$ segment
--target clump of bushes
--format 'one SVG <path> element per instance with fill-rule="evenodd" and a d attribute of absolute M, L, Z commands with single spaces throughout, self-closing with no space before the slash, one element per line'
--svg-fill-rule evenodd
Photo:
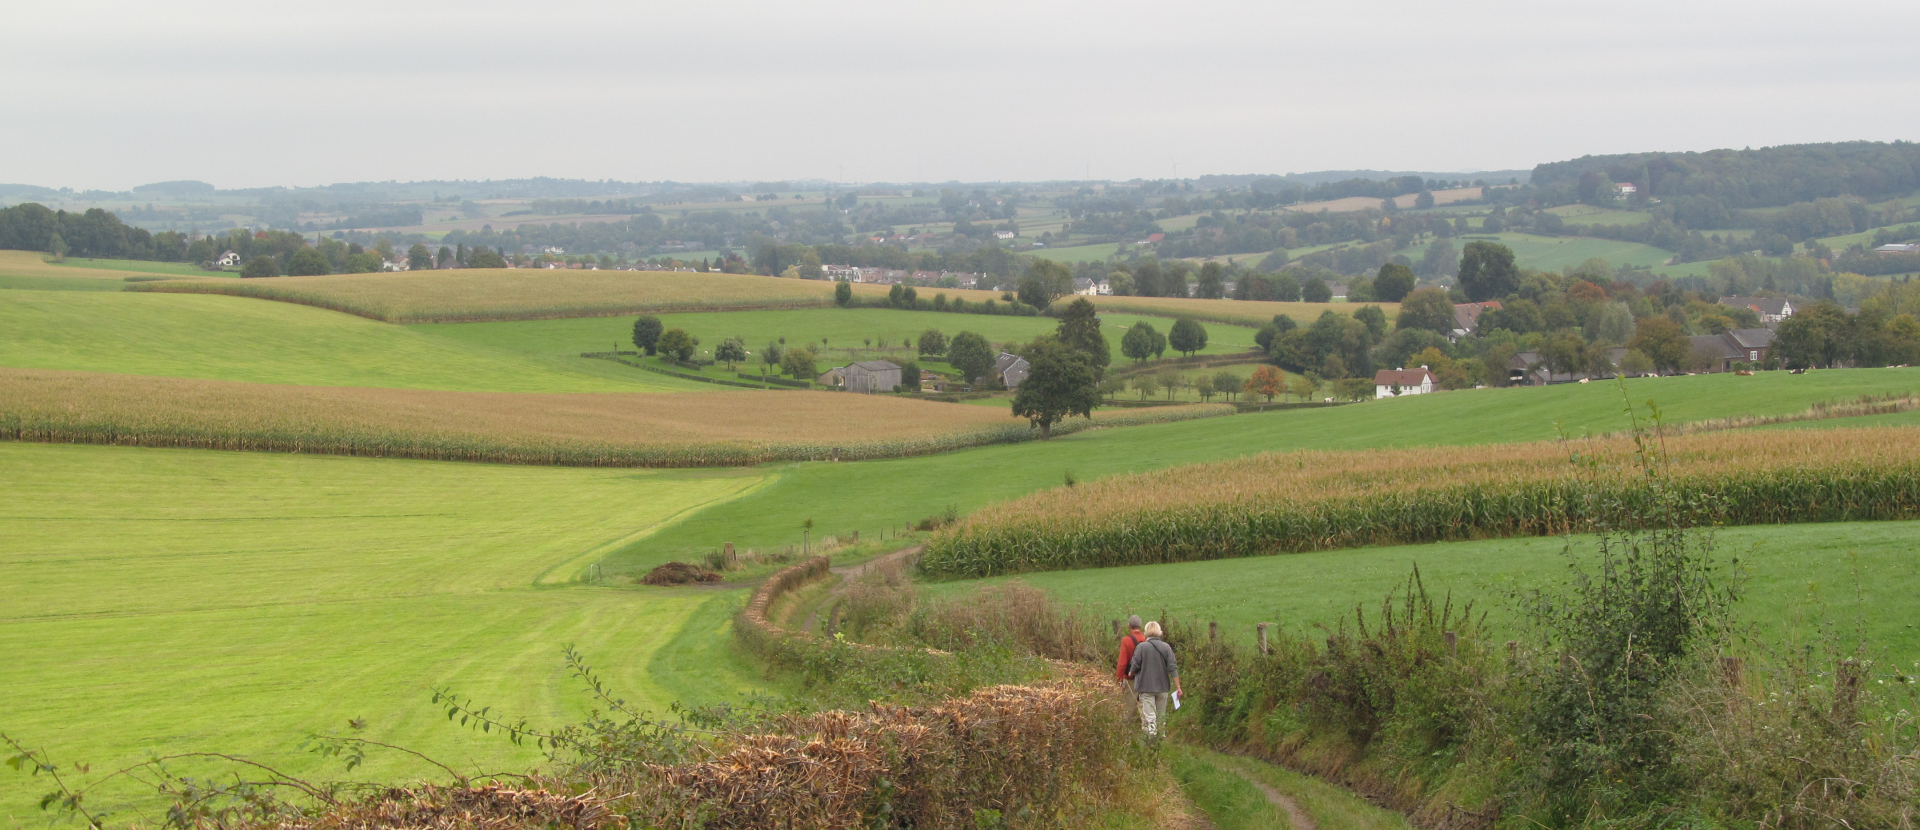
<path fill-rule="evenodd" d="M 719 573 L 697 565 L 678 562 L 669 562 L 656 567 L 638 580 L 642 584 L 664 586 L 718 582 L 723 578 Z"/>

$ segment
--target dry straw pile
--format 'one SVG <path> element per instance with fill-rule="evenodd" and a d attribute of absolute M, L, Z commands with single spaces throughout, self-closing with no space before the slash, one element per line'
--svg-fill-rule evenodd
<path fill-rule="evenodd" d="M 1602 522 L 1627 522 L 1648 495 L 1628 438 L 1580 442 L 1345 452 L 1270 453 L 1224 462 L 1179 467 L 1047 491 L 976 512 L 931 541 L 920 566 L 937 575 L 981 576 L 1027 571 L 1185 561 L 1360 546 L 1578 532 Z M 1731 525 L 1920 517 L 1920 446 L 1910 428 L 1791 431 L 1724 432 L 1667 438 L 1674 488 L 1715 497 L 1726 506 L 1719 520 Z"/>
<path fill-rule="evenodd" d="M 842 393 L 731 391 L 675 393 L 489 393 L 391 389 L 287 386 L 48 370 L 0 369 L 0 439 L 576 466 L 676 467 L 749 465 L 781 460 L 882 458 L 917 455 L 1035 438 L 1039 434 L 1001 409 Z M 1054 432 L 1232 414 L 1232 407 L 1213 405 L 1098 413 L 1097 420 L 1074 419 Z"/>

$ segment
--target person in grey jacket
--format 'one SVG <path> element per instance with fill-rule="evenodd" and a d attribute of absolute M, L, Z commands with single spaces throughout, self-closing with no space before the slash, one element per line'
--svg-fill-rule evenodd
<path fill-rule="evenodd" d="M 1159 622 L 1151 621 L 1143 628 L 1147 639 L 1135 648 L 1128 673 L 1136 694 L 1144 732 L 1151 738 L 1163 737 L 1170 693 L 1177 690 L 1182 691 L 1177 664 L 1173 650 L 1162 638 L 1163 630 Z"/>

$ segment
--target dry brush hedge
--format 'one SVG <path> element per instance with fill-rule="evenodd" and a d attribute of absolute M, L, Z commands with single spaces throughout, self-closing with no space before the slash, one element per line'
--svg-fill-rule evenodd
<path fill-rule="evenodd" d="M 1218 463 L 1184 466 L 1051 490 L 980 510 L 933 538 L 920 566 L 933 575 L 975 577 L 1018 572 L 1188 561 L 1339 548 L 1579 532 L 1603 522 L 1628 521 L 1648 496 L 1627 438 L 1480 447 L 1271 453 Z M 1920 517 L 1920 446 L 1914 429 L 1893 427 L 1795 432 L 1731 432 L 1666 438 L 1674 488 L 1718 499 L 1726 525 L 1898 519 Z"/>
<path fill-rule="evenodd" d="M 903 457 L 1036 439 L 1039 433 L 999 408 L 945 405 L 894 397 L 825 392 L 499 393 L 277 385 L 32 369 L 0 369 L 0 440 L 303 453 L 569 466 L 658 467 L 746 466 L 774 461 Z M 1055 426 L 1055 434 L 1102 426 L 1122 426 L 1233 414 L 1231 406 L 1211 405 L 1112 413 Z"/>

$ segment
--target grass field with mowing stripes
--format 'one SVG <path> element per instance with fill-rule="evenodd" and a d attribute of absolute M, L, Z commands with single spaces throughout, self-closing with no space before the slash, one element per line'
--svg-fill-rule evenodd
<path fill-rule="evenodd" d="M 737 497 L 763 483 L 763 472 L 579 470 L 176 450 L 0 444 L 0 468 L 8 469 L 9 499 L 1 520 L 0 654 L 6 654 L 7 700 L 0 729 L 67 762 L 88 761 L 98 771 L 141 758 L 147 749 L 236 752 L 300 772 L 342 773 L 294 750 L 306 731 L 343 731 L 349 718 L 365 717 L 368 737 L 398 743 L 466 768 L 522 770 L 538 753 L 452 727 L 429 701 L 431 687 L 449 685 L 502 711 L 548 723 L 584 715 L 587 702 L 565 671 L 559 649 L 574 642 L 626 697 L 644 707 L 731 700 L 756 684 L 755 673 L 726 648 L 725 632 L 739 593 L 573 583 L 597 557 L 695 509 Z M 31 821 L 39 782 L 9 775 L 0 791 L 0 815 L 8 825 Z M 427 772 L 416 760 L 376 754 L 354 777 L 381 778 Z"/>
<path fill-rule="evenodd" d="M 480 344 L 457 342 L 347 315 L 293 305 L 219 296 L 119 293 L 0 291 L 0 366 L 323 386 L 353 386 L 499 392 L 633 392 L 705 389 L 710 387 L 599 361 L 559 361 Z"/>

